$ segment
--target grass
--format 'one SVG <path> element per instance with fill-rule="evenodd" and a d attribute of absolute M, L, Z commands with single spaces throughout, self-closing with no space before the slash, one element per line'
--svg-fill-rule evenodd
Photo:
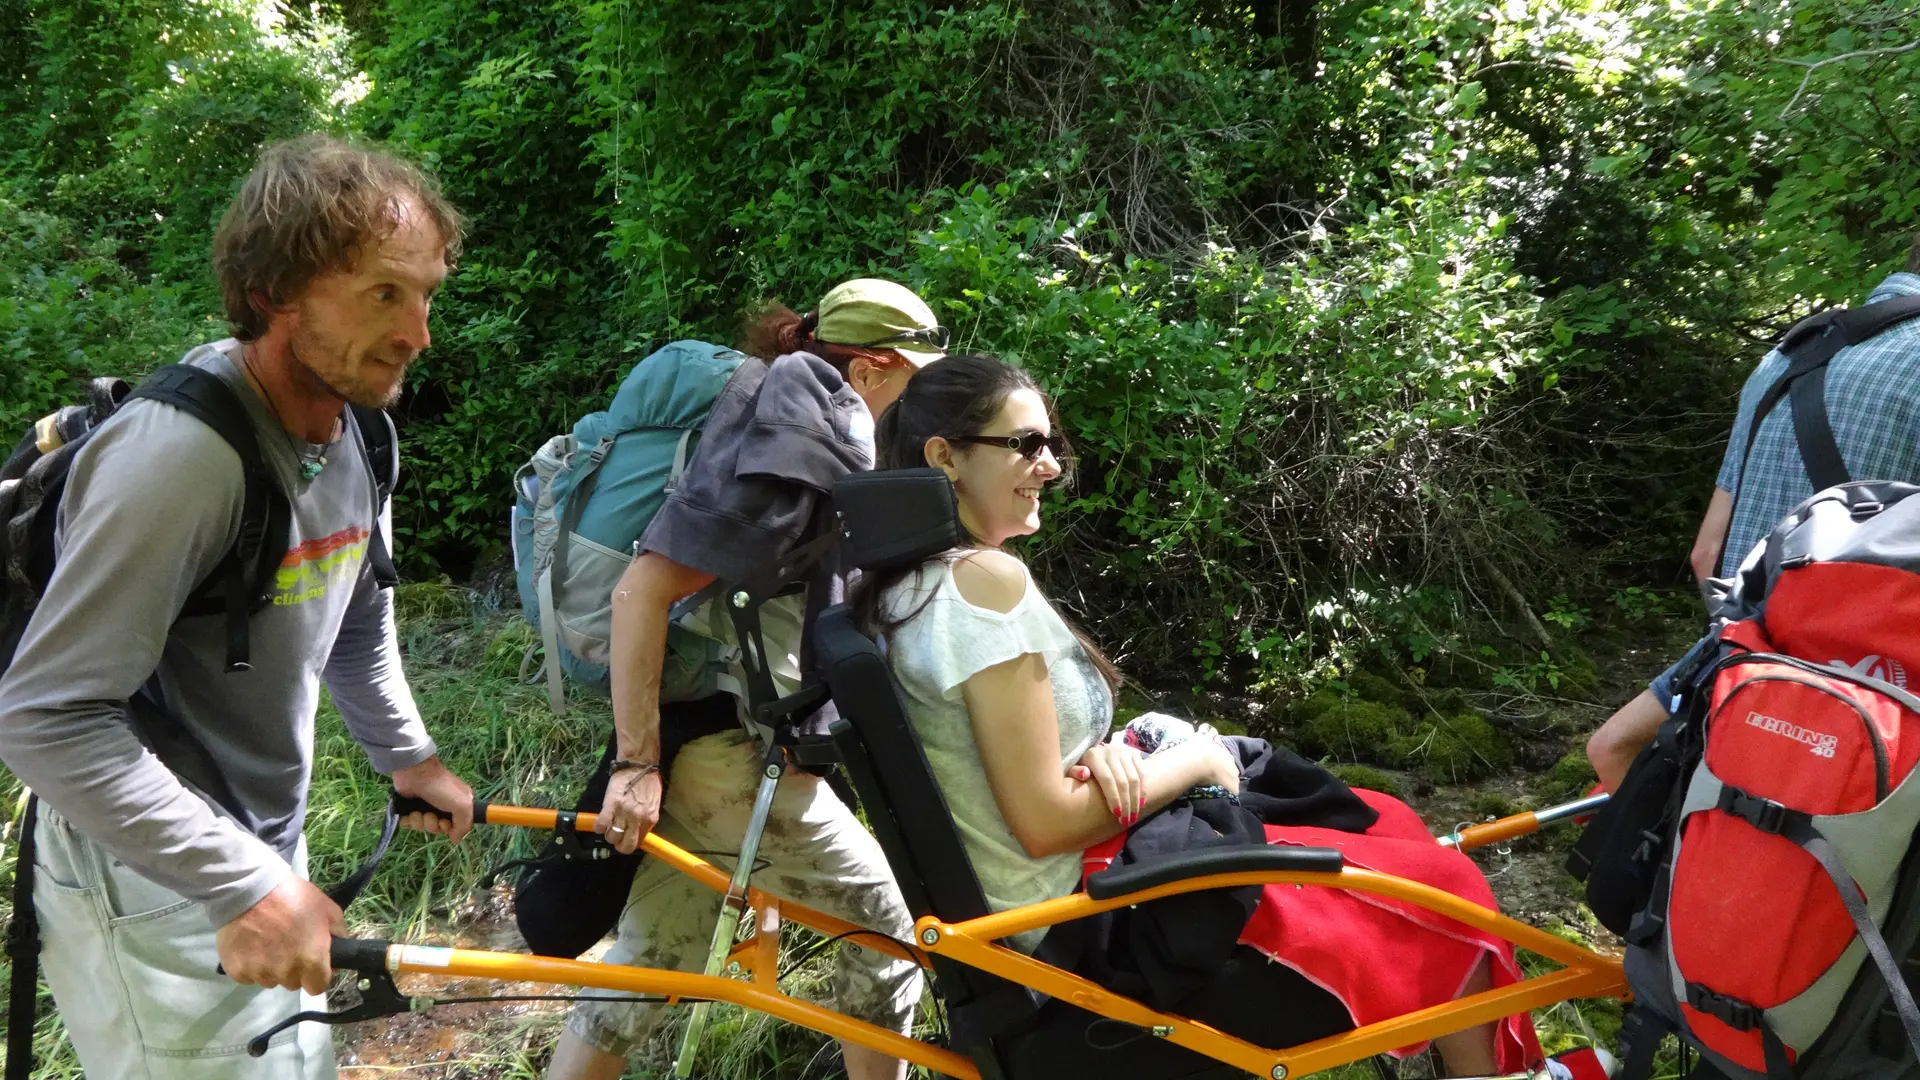
<path fill-rule="evenodd" d="M 542 686 L 519 682 L 520 655 L 533 637 L 524 622 L 489 609 L 472 591 L 442 584 L 409 584 L 397 594 L 409 681 L 444 758 L 484 799 L 524 805 L 570 806 L 611 729 L 605 704 L 577 696 L 566 717 L 552 715 Z M 504 912 L 503 891 L 477 895 L 472 886 L 488 869 L 520 853 L 537 837 L 523 829 L 480 828 L 458 849 L 437 838 L 402 832 L 377 875 L 346 917 L 354 933 L 398 941 L 444 943 L 498 921 Z M 544 1067 L 565 1015 L 563 1005 L 544 1007 L 468 1006 L 452 1020 L 413 1018 L 375 1038 L 369 1026 L 336 1034 L 336 1041 L 390 1039 L 395 1029 L 453 1033 L 447 1052 L 406 1058 L 403 1043 L 391 1064 L 342 1070 L 343 1080 L 426 1080 L 535 1078 Z M 369 767 L 331 706 L 319 718 L 307 830 L 314 880 L 331 884 L 359 864 L 378 837 L 388 784 Z M 843 1074 L 836 1046 L 824 1036 L 731 1006 L 716 1006 L 702 1050 L 698 1075 L 715 1080 L 808 1080 Z M 1607 1045 L 1619 1020 L 1616 1003 L 1565 1003 L 1535 1015 L 1543 1042 L 1550 1051 L 1584 1043 L 1597 1033 Z M 36 1032 L 37 1080 L 67 1080 L 82 1075 L 48 999 Z M 798 961 L 783 985 L 798 996 L 825 999 L 831 968 L 830 956 Z M 677 1025 L 670 1025 L 626 1072 L 629 1077 L 656 1078 L 668 1075 Z M 6 915 L 14 864 L 11 828 L 0 836 L 0 915 Z M 17 781 L 0 769 L 0 804 L 15 821 L 21 794 Z M 797 962 L 815 939 L 796 927 L 787 934 L 787 962 Z M 1332 1080 L 1378 1080 L 1371 1066 L 1363 1062 L 1326 1074 Z M 930 1009 L 921 1009 L 920 1036 L 931 1035 Z M 1670 1057 L 1657 1075 L 1678 1075 Z"/>

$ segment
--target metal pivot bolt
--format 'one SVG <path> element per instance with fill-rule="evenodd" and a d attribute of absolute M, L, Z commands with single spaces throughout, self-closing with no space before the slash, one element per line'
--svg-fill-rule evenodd
<path fill-rule="evenodd" d="M 921 940 L 923 944 L 930 946 L 938 944 L 940 939 L 940 933 L 937 929 L 931 928 L 927 928 L 921 932 Z"/>
<path fill-rule="evenodd" d="M 732 594 L 731 601 L 734 607 L 742 609 L 749 605 L 750 599 L 749 593 L 743 590 Z"/>
<path fill-rule="evenodd" d="M 1288 1069 L 1283 1064 L 1276 1064 L 1270 1071 L 1271 1080 L 1286 1080 L 1288 1073 Z"/>
<path fill-rule="evenodd" d="M 769 779 L 779 779 L 781 775 L 782 770 L 780 766 L 776 764 L 769 764 L 765 769 L 764 775 Z"/>

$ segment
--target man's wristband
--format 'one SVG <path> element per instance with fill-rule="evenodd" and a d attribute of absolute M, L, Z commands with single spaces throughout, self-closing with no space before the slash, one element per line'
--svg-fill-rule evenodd
<path fill-rule="evenodd" d="M 610 763 L 609 770 L 610 775 L 619 773 L 624 771 L 639 770 L 642 776 L 660 771 L 657 763 L 623 759 L 616 759 Z"/>

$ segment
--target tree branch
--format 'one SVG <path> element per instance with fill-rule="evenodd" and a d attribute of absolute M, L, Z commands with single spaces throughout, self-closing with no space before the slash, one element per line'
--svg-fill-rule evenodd
<path fill-rule="evenodd" d="M 1795 92 L 1779 114 L 1779 119 L 1784 121 L 1803 95 L 1814 72 L 1827 65 L 1851 59 L 1871 56 L 1904 54 L 1920 48 L 1920 39 L 1905 45 L 1858 50 L 1815 61 L 1781 59 L 1779 62 L 1806 67 L 1807 71 Z"/>

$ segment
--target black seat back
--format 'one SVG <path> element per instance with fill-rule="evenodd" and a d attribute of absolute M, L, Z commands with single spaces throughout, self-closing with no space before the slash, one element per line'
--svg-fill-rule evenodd
<path fill-rule="evenodd" d="M 833 728 L 835 742 L 915 918 L 933 914 L 946 921 L 960 921 L 991 913 L 948 808 L 906 712 L 903 699 L 882 649 L 857 626 L 844 604 L 825 610 L 813 626 L 815 658 L 842 721 Z M 914 565 L 959 545 L 964 540 L 951 481 L 936 468 L 872 472 L 844 477 L 836 485 L 833 504 L 840 524 L 843 563 L 867 572 Z"/>
<path fill-rule="evenodd" d="M 817 655 L 841 719 L 832 732 L 868 818 L 894 869 L 911 913 L 917 918 L 931 914 L 949 922 L 979 917 L 990 912 L 943 795 L 933 776 L 919 740 L 911 728 L 886 659 L 874 642 L 857 628 L 844 604 L 828 609 L 815 625 Z"/>

